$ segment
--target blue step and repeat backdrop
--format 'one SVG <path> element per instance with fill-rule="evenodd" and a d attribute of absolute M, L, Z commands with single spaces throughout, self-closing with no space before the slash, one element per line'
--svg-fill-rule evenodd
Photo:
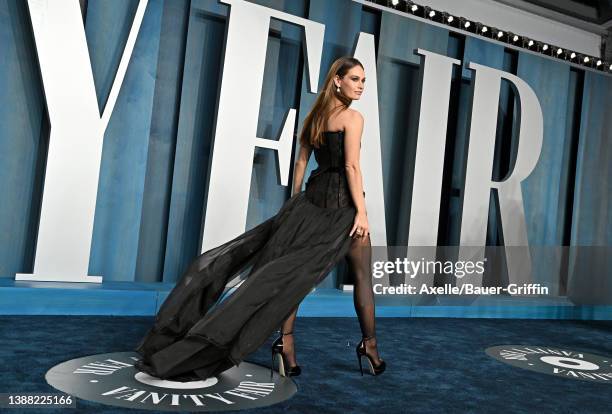
<path fill-rule="evenodd" d="M 466 35 L 348 0 L 262 0 L 253 2 L 326 25 L 319 86 L 329 66 L 338 57 L 351 54 L 360 31 L 375 36 L 382 162 L 388 246 L 407 245 L 413 170 L 420 102 L 420 58 L 413 51 L 420 48 L 461 60 L 463 66 L 453 72 L 438 237 L 438 246 L 458 246 L 468 142 L 473 73 L 466 64 L 474 62 L 517 75 L 535 91 L 542 109 L 544 127 L 543 148 L 535 170 L 521 183 L 529 245 L 547 247 L 573 246 L 598 248 L 598 254 L 580 257 L 580 251 L 564 250 L 565 262 L 555 268 L 554 295 L 573 297 L 584 303 L 612 304 L 612 273 L 607 268 L 612 236 L 612 77 Z M 103 275 L 106 281 L 175 282 L 200 249 L 208 169 L 213 141 L 218 95 L 224 58 L 224 39 L 230 8 L 213 0 L 149 0 L 127 73 L 104 139 L 90 262 L 90 275 Z M 12 278 L 17 273 L 32 273 L 50 127 L 27 2 L 19 0 L 0 1 L 0 91 L 0 277 Z M 298 130 L 315 97 L 307 91 L 301 28 L 277 20 L 270 28 L 257 137 L 276 137 L 289 107 L 298 109 Z M 85 30 L 99 105 L 105 106 L 139 1 L 135 0 L 90 0 L 84 3 Z M 291 188 L 280 185 L 274 151 L 256 146 L 248 212 L 247 230 L 275 214 L 291 193 Z M 493 179 L 500 181 L 512 170 L 511 153 L 519 125 L 517 97 L 509 84 L 503 83 L 500 95 Z M 499 213 L 492 190 L 486 245 L 504 245 Z M 347 280 L 341 264 L 323 283 L 323 287 L 336 287 Z M 593 256 L 597 262 L 592 271 L 574 278 L 573 267 L 590 265 Z M 243 77 L 232 82 L 250 82 L 248 66 Z M 312 159 L 306 174 L 317 166 Z"/>

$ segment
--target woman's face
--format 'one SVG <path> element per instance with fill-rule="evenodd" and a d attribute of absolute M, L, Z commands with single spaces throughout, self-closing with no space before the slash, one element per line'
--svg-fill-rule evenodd
<path fill-rule="evenodd" d="M 340 78 L 337 74 L 334 80 L 336 87 L 340 86 L 340 90 L 343 95 L 353 100 L 357 100 L 360 99 L 362 93 L 365 85 L 365 80 L 366 80 L 364 71 L 360 65 L 356 65 L 347 72 L 344 77 Z"/>

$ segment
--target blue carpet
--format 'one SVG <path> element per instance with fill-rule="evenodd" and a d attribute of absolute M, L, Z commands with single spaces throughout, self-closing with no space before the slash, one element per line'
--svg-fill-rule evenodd
<path fill-rule="evenodd" d="M 487 347 L 506 344 L 542 345 L 566 348 L 612 357 L 612 321 L 600 321 L 418 318 L 381 318 L 377 320 L 379 350 L 389 366 L 381 377 L 360 376 L 353 347 L 361 336 L 356 318 L 297 318 L 295 333 L 298 361 L 302 367 L 302 376 L 295 378 L 299 388 L 296 395 L 284 403 L 250 411 L 265 413 L 297 412 L 342 413 L 470 412 L 485 413 L 527 412 L 548 413 L 610 413 L 612 405 L 612 384 L 596 383 L 566 379 L 515 368 L 488 357 L 484 351 Z M 67 360 L 88 355 L 132 350 L 151 325 L 152 317 L 75 316 L 0 316 L 0 360 L 4 366 L 0 378 L 0 392 L 58 392 L 44 381 L 44 374 L 50 367 Z M 109 413 L 141 411 L 108 406 L 77 399 L 78 413 Z M 246 360 L 269 366 L 270 337 L 267 343 Z M 46 409 L 40 412 L 52 413 L 60 410 Z"/>

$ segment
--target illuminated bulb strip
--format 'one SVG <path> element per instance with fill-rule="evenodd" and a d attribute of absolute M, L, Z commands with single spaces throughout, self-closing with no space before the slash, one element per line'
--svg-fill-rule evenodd
<path fill-rule="evenodd" d="M 443 22 L 445 18 L 447 24 L 451 24 L 455 21 L 455 17 L 444 12 L 442 19 Z M 404 2 L 410 4 L 410 10 L 415 14 L 419 9 L 419 5 L 413 3 L 412 1 L 404 0 Z M 514 44 L 522 38 L 518 35 L 509 33 L 507 41 L 511 40 Z M 463 29 L 469 29 L 473 23 L 461 17 L 459 25 L 463 21 Z M 563 59 L 564 49 L 559 47 L 555 50 L 553 45 L 553 49 L 556 53 L 558 59 Z M 427 16 L 432 19 L 436 16 L 436 11 L 428 7 L 426 7 Z M 598 59 L 595 63 L 596 68 L 605 68 L 608 63 Z M 489 31 L 488 26 L 484 25 L 480 26 L 480 22 L 476 25 L 480 27 L 480 32 L 483 35 Z M 552 47 L 547 44 L 543 44 L 538 42 L 538 46 L 541 45 L 541 51 L 546 52 Z M 583 64 L 587 65 L 592 59 L 588 56 L 581 56 Z M 497 38 L 500 39 L 507 33 L 499 29 L 496 34 Z M 527 45 L 528 49 L 532 47 L 537 43 L 533 40 L 528 40 Z M 392 7 L 399 6 L 400 0 L 391 0 Z M 571 52 L 568 59 L 573 60 L 577 58 L 576 52 Z M 607 67 L 612 72 L 612 63 Z M 369 0 L 375 3 L 379 3 L 375 0 Z M 587 66 L 593 67 L 592 64 Z M 567 54 L 564 56 L 567 58 Z"/>

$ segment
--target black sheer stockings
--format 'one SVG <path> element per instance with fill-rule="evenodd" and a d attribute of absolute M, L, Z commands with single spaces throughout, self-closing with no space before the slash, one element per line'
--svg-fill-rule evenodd
<path fill-rule="evenodd" d="M 371 261 L 372 253 L 370 235 L 366 237 L 360 237 L 353 240 L 346 258 L 348 265 L 350 276 L 354 283 L 353 297 L 355 310 L 357 314 L 362 334 L 364 338 L 371 338 L 365 340 L 366 354 L 372 357 L 373 361 L 376 366 L 380 365 L 381 360 L 378 354 L 375 333 L 375 313 L 374 296 L 372 286 Z"/>
<path fill-rule="evenodd" d="M 351 278 L 354 283 L 354 292 L 353 294 L 354 304 L 363 337 L 370 338 L 365 340 L 366 352 L 374 360 L 374 364 L 378 366 L 382 360 L 379 358 L 375 333 L 375 315 L 374 296 L 372 288 L 371 263 L 371 241 L 369 235 L 366 237 L 356 238 L 352 241 L 349 252 L 347 253 L 346 258 Z M 289 366 L 293 366 L 297 365 L 295 354 L 294 341 L 293 335 L 287 335 L 283 337 L 283 353 Z M 284 322 L 282 326 L 282 332 L 293 332 L 297 310 L 297 306 Z"/>
<path fill-rule="evenodd" d="M 294 334 L 288 335 L 283 335 L 283 351 L 282 353 L 290 368 L 298 365 L 296 360 L 294 342 Z M 296 317 L 299 304 L 298 305 L 283 323 L 281 329 L 281 333 L 286 333 L 293 332 L 295 319 Z"/>
<path fill-rule="evenodd" d="M 283 343 L 283 349 L 282 353 L 288 366 L 290 367 L 294 367 L 298 365 L 296 360 L 294 344 L 294 338 L 292 333 L 288 335 L 283 335 L 282 339 Z"/>

